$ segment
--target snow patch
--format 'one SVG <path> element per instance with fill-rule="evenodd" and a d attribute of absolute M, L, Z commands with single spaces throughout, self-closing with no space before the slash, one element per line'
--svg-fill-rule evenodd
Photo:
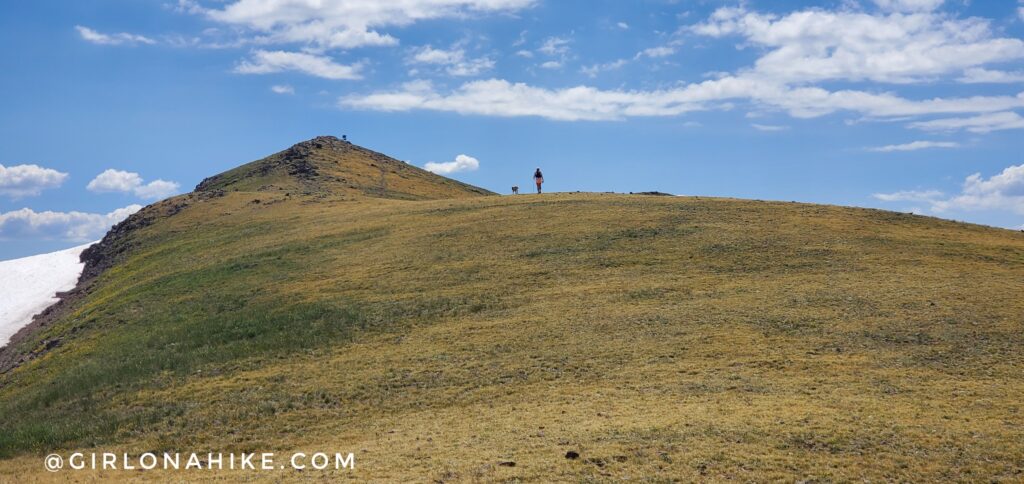
<path fill-rule="evenodd" d="M 13 335 L 31 322 L 34 316 L 58 301 L 56 293 L 74 288 L 84 267 L 80 260 L 80 254 L 95 242 L 51 253 L 0 262 L 0 312 L 0 347 L 5 346 Z"/>

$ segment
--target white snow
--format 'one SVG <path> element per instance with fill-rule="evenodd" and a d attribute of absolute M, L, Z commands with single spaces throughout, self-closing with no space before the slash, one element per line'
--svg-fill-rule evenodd
<path fill-rule="evenodd" d="M 4 261 L 0 261 L 0 347 L 5 346 L 16 332 L 31 322 L 33 317 L 57 301 L 56 293 L 74 288 L 84 267 L 79 261 L 80 253 L 96 242 L 51 253 Z"/>

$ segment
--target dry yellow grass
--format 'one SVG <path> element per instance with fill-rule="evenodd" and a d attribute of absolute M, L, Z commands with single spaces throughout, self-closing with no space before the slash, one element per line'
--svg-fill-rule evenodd
<path fill-rule="evenodd" d="M 721 199 L 582 194 L 406 201 L 360 198 L 355 201 L 239 191 L 199 203 L 139 231 L 132 257 L 105 274 L 78 314 L 52 331 L 79 326 L 72 343 L 4 377 L 0 403 L 28 418 L 63 419 L 53 409 L 91 408 L 117 424 L 110 433 L 21 448 L 0 463 L 0 480 L 48 480 L 40 457 L 53 449 L 97 449 L 116 451 L 343 451 L 356 453 L 356 471 L 60 473 L 59 479 L 215 480 L 502 481 L 664 481 L 725 480 L 1018 481 L 1024 478 L 1024 444 L 1022 332 L 1024 319 L 1024 233 L 872 210 Z M 343 337 L 279 349 L 264 347 L 226 359 L 212 357 L 115 382 L 97 380 L 86 395 L 55 397 L 48 410 L 30 406 L 34 393 L 83 361 L 105 361 L 109 338 L 148 324 L 184 324 L 172 314 L 211 315 L 208 329 L 247 317 L 246 307 L 306 307 L 313 304 L 360 308 L 354 328 Z M 137 351 L 170 351 L 140 338 Z"/>

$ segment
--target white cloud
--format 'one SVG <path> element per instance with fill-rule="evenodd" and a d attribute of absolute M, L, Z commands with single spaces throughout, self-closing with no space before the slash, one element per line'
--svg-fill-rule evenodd
<path fill-rule="evenodd" d="M 625 59 L 618 59 L 618 60 L 606 63 L 582 67 L 580 71 L 591 78 L 597 77 L 597 75 L 603 72 L 619 69 L 626 65 L 629 61 Z"/>
<path fill-rule="evenodd" d="M 939 213 L 975 211 L 1006 211 L 1024 215 L 1024 164 L 1005 168 L 1002 172 L 987 179 L 980 173 L 972 174 L 965 179 L 959 194 L 948 196 L 936 190 L 898 192 L 890 194 L 874 194 L 875 198 L 886 202 L 909 201 L 928 203 L 932 212 Z"/>
<path fill-rule="evenodd" d="M 965 130 L 976 133 L 987 133 L 993 131 L 1015 129 L 1024 129 L 1024 118 L 1012 111 L 1005 111 L 964 118 L 946 118 L 927 121 L 910 123 L 909 127 L 929 131 L 948 131 Z"/>
<path fill-rule="evenodd" d="M 617 22 L 616 26 L 620 29 L 625 30 L 627 30 L 631 27 L 625 22 L 620 22 L 622 21 L 618 22 Z"/>
<path fill-rule="evenodd" d="M 458 172 L 471 171 L 476 171 L 479 167 L 479 162 L 476 158 L 463 154 L 459 154 L 454 161 L 437 163 L 438 162 L 429 162 L 425 164 L 424 168 L 428 171 L 438 174 L 444 175 Z"/>
<path fill-rule="evenodd" d="M 926 141 L 916 141 L 907 143 L 868 148 L 868 151 L 881 152 L 895 152 L 912 151 L 935 148 L 955 148 L 960 147 L 960 143 L 952 142 Z"/>
<path fill-rule="evenodd" d="M 38 196 L 43 190 L 58 187 L 66 180 L 69 174 L 31 164 L 6 167 L 0 163 L 0 194 L 15 199 L 31 196 Z"/>
<path fill-rule="evenodd" d="M 757 130 L 767 132 L 775 132 L 788 130 L 789 126 L 757 124 L 755 123 L 750 125 Z"/>
<path fill-rule="evenodd" d="M 424 20 L 465 16 L 476 13 L 512 12 L 530 7 L 535 0 L 413 0 L 391 1 L 341 0 L 236 0 L 220 9 L 201 9 L 202 13 L 216 21 L 246 28 L 258 35 L 262 43 L 304 43 L 323 48 L 339 48 L 346 49 L 359 47 L 396 45 L 400 41 L 389 34 L 374 30 L 382 27 L 405 26 Z"/>
<path fill-rule="evenodd" d="M 24 239 L 29 238 L 58 239 L 72 241 L 91 241 L 100 238 L 114 225 L 142 208 L 142 205 L 132 205 L 104 214 L 76 212 L 55 212 L 51 211 L 37 212 L 27 208 L 0 214 L 0 239 Z"/>
<path fill-rule="evenodd" d="M 138 173 L 109 169 L 100 174 L 87 185 L 88 190 L 99 193 L 109 193 L 113 192 L 133 194 L 139 198 L 155 200 L 165 198 L 178 192 L 179 184 L 174 182 L 158 179 L 147 184 Z"/>
<path fill-rule="evenodd" d="M 559 69 L 563 66 L 563 62 L 557 61 L 551 60 L 553 61 L 547 61 L 541 64 L 540 65 L 541 68 L 548 69 Z"/>
<path fill-rule="evenodd" d="M 290 95 L 296 93 L 293 87 L 289 85 L 274 85 L 269 89 L 275 93 L 285 95 Z"/>
<path fill-rule="evenodd" d="M 336 63 L 329 57 L 299 52 L 273 51 L 257 50 L 252 53 L 250 60 L 244 61 L 237 65 L 234 72 L 242 74 L 266 74 L 287 71 L 295 71 L 322 78 L 334 80 L 354 80 L 363 78 L 360 73 L 362 64 L 344 65 Z"/>
<path fill-rule="evenodd" d="M 995 70 L 990 70 L 982 68 L 973 68 L 965 71 L 964 74 L 958 81 L 964 83 L 1024 83 L 1024 71 L 1019 71 L 1011 72 Z"/>
<path fill-rule="evenodd" d="M 935 190 L 919 191 L 912 190 L 910 191 L 902 191 L 891 193 L 881 193 L 873 194 L 873 197 L 884 202 L 933 202 L 944 196 L 943 192 Z"/>
<path fill-rule="evenodd" d="M 156 40 L 140 35 L 126 33 L 104 34 L 80 25 L 75 27 L 82 39 L 95 44 L 104 45 L 120 45 L 124 44 L 128 45 L 139 44 L 155 44 Z"/>
<path fill-rule="evenodd" d="M 467 58 L 464 49 L 455 47 L 449 50 L 436 49 L 428 45 L 417 49 L 410 60 L 411 64 L 423 64 L 444 66 L 447 73 L 453 76 L 475 76 L 494 68 L 495 62 L 488 57 L 474 58 Z"/>
<path fill-rule="evenodd" d="M 143 180 L 140 174 L 112 169 L 108 169 L 103 172 L 92 180 L 87 186 L 88 190 L 96 192 L 121 192 L 130 193 L 136 188 L 143 185 Z"/>
<path fill-rule="evenodd" d="M 534 55 L 532 51 L 526 50 L 519 50 L 514 54 L 517 56 L 525 58 L 533 58 Z"/>
<path fill-rule="evenodd" d="M 850 10 L 832 11 L 816 9 L 793 12 L 784 16 L 751 12 L 743 8 L 721 8 L 714 12 L 709 20 L 690 29 L 693 33 L 714 37 L 739 35 L 750 45 L 768 49 L 745 73 L 786 83 L 837 80 L 902 83 L 922 81 L 986 64 L 1024 58 L 1024 40 L 996 36 L 988 20 L 975 17 L 960 20 L 938 12 L 930 12 L 933 2 L 903 2 L 885 2 L 891 10 L 911 10 L 912 13 L 871 14 Z"/>

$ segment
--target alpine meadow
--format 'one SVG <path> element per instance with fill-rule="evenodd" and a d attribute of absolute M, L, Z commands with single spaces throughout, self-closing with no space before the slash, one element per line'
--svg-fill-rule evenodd
<path fill-rule="evenodd" d="M 124 221 L 82 256 L 87 265 L 78 287 L 0 353 L 0 480 L 26 482 L 51 478 L 39 460 L 46 453 L 102 449 L 136 456 L 145 452 L 347 449 L 358 457 L 354 472 L 292 470 L 246 476 L 260 480 L 457 481 L 756 481 L 801 479 L 825 481 L 1018 480 L 1022 476 L 1024 337 L 1024 233 L 879 210 L 717 198 L 581 193 L 507 197 L 447 179 L 333 137 L 320 137 L 205 180 L 192 192 L 152 204 Z M 187 471 L 97 470 L 73 474 L 76 479 L 193 480 Z M 235 479 L 240 471 L 204 470 L 201 479 Z"/>

